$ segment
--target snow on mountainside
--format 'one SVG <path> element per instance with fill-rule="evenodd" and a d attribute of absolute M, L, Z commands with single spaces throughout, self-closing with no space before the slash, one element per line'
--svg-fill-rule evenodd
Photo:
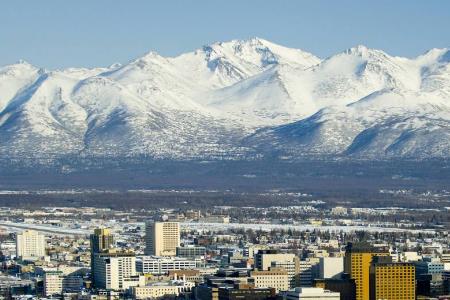
<path fill-rule="evenodd" d="M 246 41 L 238 40 L 222 43 L 215 43 L 193 52 L 185 54 L 173 59 L 173 63 L 189 77 L 199 84 L 204 86 L 207 90 L 225 87 L 247 78 L 258 74 L 270 68 L 275 65 L 286 64 L 292 65 L 301 68 L 307 68 L 320 62 L 320 59 L 309 53 L 300 50 L 287 48 L 274 44 L 262 39 L 255 38 Z"/>
<path fill-rule="evenodd" d="M 427 98 L 414 93 L 401 94 L 394 90 L 384 90 L 372 94 L 354 103 L 344 106 L 333 106 L 322 109 L 311 117 L 289 124 L 260 130 L 246 140 L 247 144 L 258 145 L 262 151 L 269 151 L 268 146 L 273 151 L 278 151 L 284 156 L 318 156 L 325 155 L 329 157 L 343 154 L 348 156 L 364 158 L 379 158 L 398 157 L 409 158 L 450 157 L 449 141 L 450 135 L 450 108 L 440 98 Z"/>
<path fill-rule="evenodd" d="M 262 39 L 249 39 L 215 43 L 176 57 L 164 57 L 152 52 L 123 65 L 92 69 L 74 68 L 52 71 L 37 68 L 24 62 L 0 68 L 0 153 L 3 158 L 46 157 L 52 158 L 71 157 L 137 157 L 180 159 L 242 159 L 277 155 L 294 159 L 304 157 L 353 157 L 373 159 L 392 158 L 425 158 L 450 157 L 450 49 L 433 49 L 414 59 L 391 56 L 382 51 L 358 46 L 322 60 L 307 52 L 280 46 Z"/>
<path fill-rule="evenodd" d="M 2 111 L 8 103 L 14 96 L 18 91 L 32 84 L 37 78 L 42 71 L 26 62 L 22 61 L 16 64 L 7 66 L 0 68 L 0 111 Z"/>

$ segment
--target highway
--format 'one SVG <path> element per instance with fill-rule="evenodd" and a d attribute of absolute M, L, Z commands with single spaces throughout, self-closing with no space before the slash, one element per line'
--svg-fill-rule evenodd
<path fill-rule="evenodd" d="M 5 227 L 13 229 L 32 229 L 40 232 L 63 236 L 88 236 L 91 232 L 87 230 L 67 228 L 34 224 L 22 223 L 4 222 L 0 222 L 0 227 Z"/>

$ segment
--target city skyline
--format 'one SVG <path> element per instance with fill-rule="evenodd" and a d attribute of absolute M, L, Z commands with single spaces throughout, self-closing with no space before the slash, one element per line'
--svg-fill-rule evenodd
<path fill-rule="evenodd" d="M 450 1 L 355 1 L 249 1 L 164 0 L 106 1 L 16 0 L 0 4 L 0 262 L 0 300 L 68 299 L 73 300 L 239 300 L 435 300 L 450 299 L 450 26 Z"/>

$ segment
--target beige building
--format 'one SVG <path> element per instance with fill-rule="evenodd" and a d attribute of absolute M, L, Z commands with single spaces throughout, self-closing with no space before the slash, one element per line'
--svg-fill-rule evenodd
<path fill-rule="evenodd" d="M 280 291 L 285 291 L 289 289 L 289 284 L 288 273 L 285 269 L 281 268 L 271 268 L 270 270 L 264 271 L 253 271 L 250 273 L 250 277 L 253 281 L 256 288 L 266 288 L 266 287 L 275 289 L 277 293 Z"/>
<path fill-rule="evenodd" d="M 199 270 L 174 270 L 168 272 L 168 275 L 171 280 L 179 280 L 191 282 L 201 282 L 203 281 L 203 277 L 200 272 Z"/>
<path fill-rule="evenodd" d="M 36 259 L 42 257 L 46 255 L 45 250 L 46 244 L 45 240 L 45 236 L 33 230 L 26 230 L 21 233 L 17 234 L 16 243 L 16 256 L 25 259 Z"/>
<path fill-rule="evenodd" d="M 243 252 L 244 256 L 251 258 L 254 258 L 255 254 L 259 251 L 262 250 L 266 250 L 270 249 L 270 247 L 266 245 L 256 244 L 252 244 L 245 247 L 244 246 Z"/>
<path fill-rule="evenodd" d="M 159 299 L 164 297 L 173 296 L 177 296 L 180 294 L 178 286 L 162 285 L 156 285 L 154 286 L 149 286 L 137 287 L 131 288 L 131 293 L 134 299 Z"/>
<path fill-rule="evenodd" d="M 146 255 L 167 256 L 176 256 L 176 248 L 180 246 L 180 226 L 178 222 L 148 222 L 146 225 L 146 234 L 145 238 L 146 246 L 145 253 Z"/>
<path fill-rule="evenodd" d="M 291 261 L 294 261 L 296 257 L 295 254 L 289 253 L 279 253 L 275 250 L 260 250 L 255 255 L 255 269 L 261 270 L 262 271 L 267 270 L 271 267 L 273 263 L 279 263 Z"/>
<path fill-rule="evenodd" d="M 133 287 L 130 289 L 133 299 L 163 299 L 166 297 L 170 297 L 177 296 L 184 292 L 190 291 L 194 287 L 194 283 L 182 282 L 163 282 L 147 286 Z"/>
<path fill-rule="evenodd" d="M 299 286 L 300 282 L 300 277 L 302 269 L 302 263 L 298 257 L 294 254 L 290 253 L 279 253 L 275 250 L 259 250 L 255 255 L 255 269 L 262 271 L 266 271 L 272 268 L 282 268 L 286 270 L 288 274 L 289 287 L 292 288 Z"/>

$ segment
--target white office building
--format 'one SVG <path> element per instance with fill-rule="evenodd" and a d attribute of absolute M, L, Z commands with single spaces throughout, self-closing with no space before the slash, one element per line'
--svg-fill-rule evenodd
<path fill-rule="evenodd" d="M 132 286 L 137 286 L 145 284 L 145 279 L 137 276 L 136 269 L 136 258 L 134 254 L 130 253 L 116 252 L 110 253 L 98 253 L 94 255 L 95 264 L 95 268 L 94 270 L 95 274 L 94 278 L 96 279 L 94 284 L 96 288 L 104 289 L 119 290 L 127 289 Z"/>
<path fill-rule="evenodd" d="M 189 259 L 173 257 L 142 256 L 137 257 L 136 264 L 136 272 L 143 274 L 150 274 L 157 275 L 166 274 L 170 271 L 175 270 L 185 270 L 203 268 L 205 267 L 205 262 L 200 259 Z"/>
<path fill-rule="evenodd" d="M 45 236 L 36 231 L 32 230 L 27 230 L 17 235 L 16 240 L 16 256 L 25 259 L 37 259 L 46 256 L 45 250 L 46 244 L 45 240 Z"/>
<path fill-rule="evenodd" d="M 344 270 L 344 261 L 343 257 L 321 257 L 319 263 L 319 277 L 323 279 L 339 279 L 341 276 Z"/>

